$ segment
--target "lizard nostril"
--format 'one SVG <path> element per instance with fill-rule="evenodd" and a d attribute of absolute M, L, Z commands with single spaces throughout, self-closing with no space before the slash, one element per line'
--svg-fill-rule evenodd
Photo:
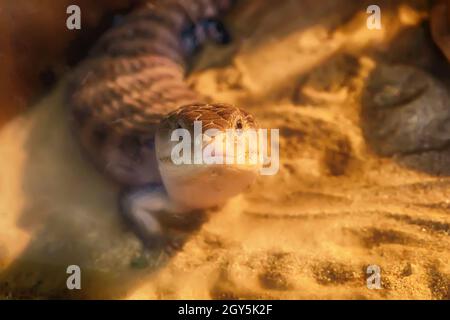
<path fill-rule="evenodd" d="M 240 129 L 239 130 L 243 128 L 243 126 L 241 120 L 238 120 L 236 124 L 236 129 Z"/>

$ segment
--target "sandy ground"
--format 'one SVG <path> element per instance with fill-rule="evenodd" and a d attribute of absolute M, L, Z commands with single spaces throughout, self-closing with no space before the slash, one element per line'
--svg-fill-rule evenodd
<path fill-rule="evenodd" d="M 228 18 L 235 40 L 229 47 L 209 46 L 197 59 L 189 80 L 196 89 L 214 100 L 235 103 L 253 112 L 265 127 L 280 129 L 281 166 L 278 175 L 260 178 L 251 189 L 214 212 L 198 232 L 193 233 L 181 251 L 169 259 L 147 252 L 119 215 L 116 204 L 119 188 L 100 174 L 81 154 L 68 129 L 67 112 L 62 102 L 63 81 L 27 114 L 14 120 L 0 131 L 0 297 L 19 298 L 74 297 L 78 298 L 211 299 L 235 298 L 294 299 L 450 299 L 450 150 L 437 143 L 426 150 L 414 150 L 406 155 L 380 156 L 384 151 L 371 130 L 378 130 L 363 119 L 369 76 L 379 66 L 394 64 L 414 66 L 433 74 L 431 87 L 449 89 L 448 66 L 432 44 L 427 30 L 425 1 L 381 3 L 383 30 L 371 31 L 366 28 L 366 4 L 346 1 L 293 1 L 265 2 L 253 0 L 248 2 Z M 82 290 L 69 291 L 66 287 L 66 267 L 73 263 L 82 268 Z M 372 291 L 366 287 L 366 267 L 374 264 L 381 267 L 382 289 Z M 424 96 L 424 104 L 435 105 L 437 99 L 448 106 L 449 100 L 435 92 Z M 393 141 L 401 152 L 406 143 Z M 435 134 L 449 135 L 443 126 Z"/>

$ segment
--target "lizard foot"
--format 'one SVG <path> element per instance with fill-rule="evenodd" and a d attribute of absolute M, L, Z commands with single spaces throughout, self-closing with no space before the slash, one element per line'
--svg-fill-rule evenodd
<path fill-rule="evenodd" d="M 168 196 L 163 186 L 159 185 L 148 185 L 146 186 L 137 188 L 126 191 L 120 198 L 120 208 L 122 213 L 136 231 L 137 235 L 141 238 L 144 244 L 148 249 L 153 250 L 163 251 L 170 255 L 174 254 L 182 248 L 189 233 L 196 229 L 204 221 L 202 212 L 191 212 L 174 204 Z"/>

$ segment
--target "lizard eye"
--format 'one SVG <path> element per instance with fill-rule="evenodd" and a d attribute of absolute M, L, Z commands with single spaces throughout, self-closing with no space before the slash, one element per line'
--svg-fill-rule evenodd
<path fill-rule="evenodd" d="M 236 123 L 235 128 L 239 130 L 243 128 L 243 126 L 241 120 L 238 120 Z"/>

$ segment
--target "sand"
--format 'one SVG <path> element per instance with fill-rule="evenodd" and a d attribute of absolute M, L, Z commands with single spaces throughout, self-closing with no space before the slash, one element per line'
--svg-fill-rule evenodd
<path fill-rule="evenodd" d="M 228 47 L 210 45 L 197 57 L 189 79 L 193 87 L 215 101 L 234 103 L 254 113 L 265 128 L 280 128 L 280 171 L 274 176 L 261 176 L 249 190 L 231 201 L 223 208 L 209 212 L 209 218 L 198 231 L 192 233 L 181 251 L 170 258 L 146 251 L 117 210 L 117 195 L 120 188 L 99 173 L 81 153 L 68 128 L 67 111 L 63 103 L 64 79 L 26 114 L 11 121 L 0 132 L 0 297 L 11 298 L 208 299 L 450 299 L 450 149 L 442 146 L 401 155 L 381 156 L 364 131 L 368 127 L 361 117 L 364 92 L 370 73 L 381 64 L 400 64 L 422 69 L 444 88 L 449 88 L 447 64 L 432 43 L 427 30 L 427 9 L 425 1 L 381 2 L 383 29 L 369 31 L 366 26 L 366 4 L 343 1 L 287 1 L 273 3 L 252 0 L 243 5 L 227 19 L 235 39 Z M 66 268 L 74 263 L 82 269 L 82 290 L 66 289 Z M 367 289 L 366 270 L 370 264 L 381 267 L 381 289 Z"/>

